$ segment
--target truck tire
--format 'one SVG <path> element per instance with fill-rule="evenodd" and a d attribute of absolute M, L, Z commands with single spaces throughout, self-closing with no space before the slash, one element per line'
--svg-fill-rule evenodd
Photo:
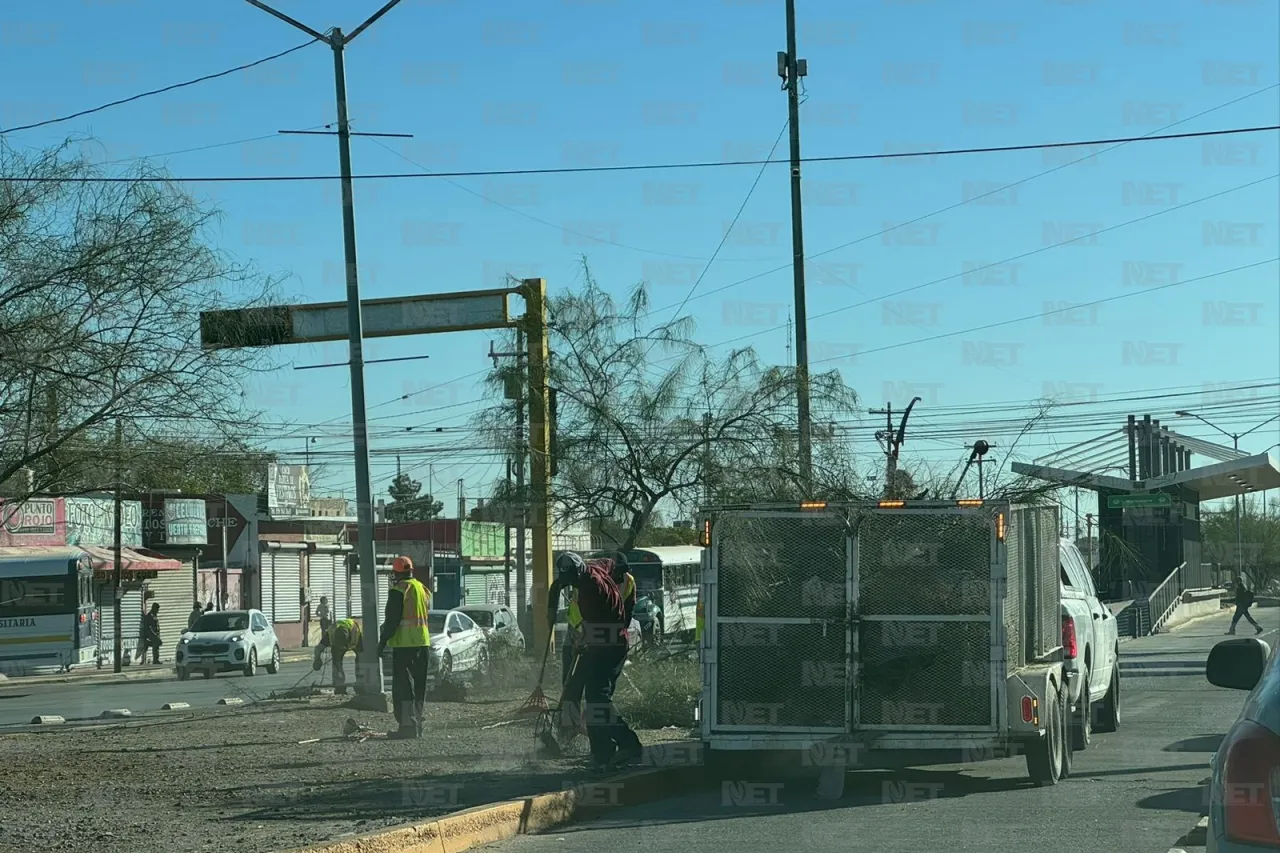
<path fill-rule="evenodd" d="M 1065 714 L 1059 693 L 1055 691 L 1046 695 L 1045 710 L 1046 731 L 1044 735 L 1027 745 L 1026 759 L 1029 775 L 1035 784 L 1042 787 L 1056 785 L 1063 777 L 1065 746 Z"/>
<path fill-rule="evenodd" d="M 1089 685 L 1090 672 L 1086 669 L 1083 673 L 1081 695 L 1078 708 L 1073 715 L 1071 730 L 1071 745 L 1074 750 L 1087 750 L 1091 744 L 1095 708 L 1091 699 Z"/>
<path fill-rule="evenodd" d="M 1121 700 L 1119 662 L 1117 653 L 1107 694 L 1099 705 L 1097 711 L 1095 730 L 1104 733 L 1109 733 L 1117 731 L 1120 723 L 1120 704 Z"/>

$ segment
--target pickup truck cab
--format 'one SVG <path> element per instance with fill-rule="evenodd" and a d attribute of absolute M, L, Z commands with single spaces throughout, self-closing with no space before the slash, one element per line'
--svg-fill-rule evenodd
<path fill-rule="evenodd" d="M 1085 560 L 1071 539 L 1061 538 L 1059 544 L 1061 575 L 1061 609 L 1063 625 L 1063 645 L 1066 662 L 1069 706 L 1072 710 L 1072 737 L 1076 751 L 1088 748 L 1093 731 L 1112 732 L 1118 728 L 1120 694 L 1118 656 L 1118 635 L 1116 619 L 1107 606 L 1100 602 Z"/>

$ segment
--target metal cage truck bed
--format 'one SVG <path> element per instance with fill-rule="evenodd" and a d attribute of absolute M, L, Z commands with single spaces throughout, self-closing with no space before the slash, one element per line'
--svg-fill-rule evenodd
<path fill-rule="evenodd" d="M 1025 754 L 1029 775 L 1039 785 L 1052 785 L 1069 773 L 1072 758 L 1064 675 L 1058 550 L 1059 508 L 974 500 L 746 505 L 705 509 L 698 514 L 705 551 L 702 596 L 707 621 L 700 648 L 703 684 L 698 713 L 706 758 L 710 763 L 735 751 L 799 752 L 802 764 L 825 771 L 826 783 L 850 769 L 949 764 Z"/>

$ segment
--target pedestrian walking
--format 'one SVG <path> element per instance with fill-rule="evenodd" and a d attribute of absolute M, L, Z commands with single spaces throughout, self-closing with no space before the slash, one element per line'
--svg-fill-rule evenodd
<path fill-rule="evenodd" d="M 1243 618 L 1255 627 L 1255 634 L 1262 634 L 1265 629 L 1250 615 L 1249 610 L 1255 599 L 1253 592 L 1249 588 L 1242 577 L 1237 583 L 1235 597 L 1236 608 L 1227 635 L 1235 635 L 1237 623 Z"/>
<path fill-rule="evenodd" d="M 327 635 L 332 625 L 332 620 L 330 608 L 327 600 L 327 596 L 321 595 L 319 604 L 316 609 L 316 615 L 319 622 L 322 636 Z"/>
<path fill-rule="evenodd" d="M 198 620 L 203 614 L 205 612 L 198 601 L 196 601 L 191 612 L 188 617 L 187 631 L 191 631 Z"/>
<path fill-rule="evenodd" d="M 142 625 L 142 634 L 140 643 L 137 663 L 141 664 L 145 662 L 147 649 L 152 649 L 153 658 L 152 663 L 160 664 L 160 649 L 162 642 L 160 635 L 159 614 L 160 607 L 158 603 L 153 603 L 148 613 L 143 616 Z"/>
<path fill-rule="evenodd" d="M 430 637 L 428 624 L 430 593 L 413 575 L 413 562 L 408 556 L 399 556 L 391 563 L 396 582 L 389 592 L 377 650 L 380 656 L 388 646 L 392 649 L 392 694 L 393 710 L 400 729 L 390 735 L 396 738 L 419 738 L 423 735 L 425 702 L 430 655 Z"/>
<path fill-rule="evenodd" d="M 640 741 L 612 702 L 613 689 L 626 658 L 626 626 L 623 621 L 626 609 L 619 587 L 613 578 L 614 561 L 609 559 L 585 560 L 577 554 L 568 552 L 556 559 L 557 578 L 550 589 L 548 622 L 554 624 L 556 601 L 564 588 L 576 588 L 583 621 L 583 651 L 577 666 L 584 668 L 584 713 L 590 744 L 592 769 L 616 768 L 637 762 L 642 754 Z"/>
<path fill-rule="evenodd" d="M 302 627 L 302 646 L 307 648 L 310 644 L 310 626 L 311 618 L 310 595 L 309 590 L 304 586 L 300 586 L 300 604 Z"/>

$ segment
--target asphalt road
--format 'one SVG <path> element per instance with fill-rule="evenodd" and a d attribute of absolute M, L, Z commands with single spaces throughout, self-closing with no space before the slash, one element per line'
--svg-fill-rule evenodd
<path fill-rule="evenodd" d="M 173 674 L 169 678 L 55 683 L 40 683 L 36 680 L 13 679 L 0 686 L 0 726 L 28 724 L 35 715 L 58 715 L 68 720 L 96 718 L 103 710 L 127 708 L 135 712 L 156 711 L 169 702 L 186 702 L 194 707 L 212 705 L 224 697 L 252 698 L 240 691 L 248 690 L 262 698 L 307 681 L 319 681 L 321 673 L 312 674 L 310 663 L 285 663 L 277 675 L 268 675 L 263 669 L 251 679 L 237 673 L 225 673 L 208 680 L 198 675 L 182 683 Z M 348 680 L 353 677 L 348 663 Z"/>
<path fill-rule="evenodd" d="M 1009 853 L 1056 849 L 1134 853 L 1164 853 L 1195 825 L 1202 810 L 1209 758 L 1242 706 L 1244 693 L 1213 688 L 1204 678 L 1203 667 L 1208 651 L 1222 636 L 1229 618 L 1215 615 L 1173 633 L 1122 644 L 1122 728 L 1117 734 L 1097 735 L 1090 750 L 1076 753 L 1072 776 L 1054 788 L 1035 788 L 1026 780 L 1025 759 L 1017 758 L 893 774 L 851 773 L 840 801 L 818 801 L 813 784 L 768 782 L 751 789 L 758 805 L 733 804 L 725 789 L 621 810 L 597 821 L 538 836 L 522 836 L 485 848 L 492 853 L 595 853 L 600 850 L 640 849 L 648 853 L 672 853 L 700 849 L 755 851 L 788 850 L 895 853 L 950 851 Z M 1280 623 L 1280 609 L 1256 611 L 1274 643 Z M 1062 847 L 1045 839 L 1063 838 Z"/>

